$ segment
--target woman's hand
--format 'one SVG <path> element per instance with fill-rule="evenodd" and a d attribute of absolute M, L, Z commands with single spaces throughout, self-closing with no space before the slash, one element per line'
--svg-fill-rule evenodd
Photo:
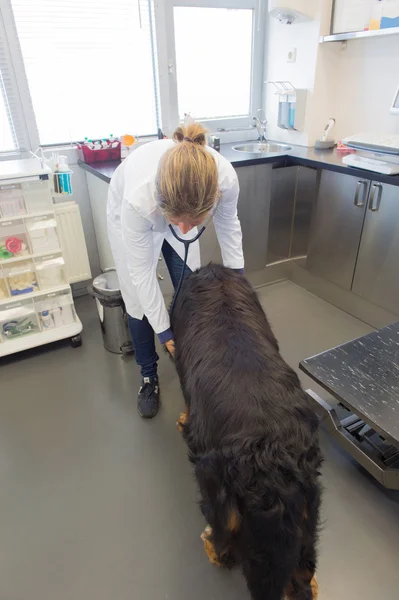
<path fill-rule="evenodd" d="M 175 343 L 173 339 L 172 339 L 165 342 L 165 346 L 168 351 L 171 355 L 173 358 L 175 354 Z"/>

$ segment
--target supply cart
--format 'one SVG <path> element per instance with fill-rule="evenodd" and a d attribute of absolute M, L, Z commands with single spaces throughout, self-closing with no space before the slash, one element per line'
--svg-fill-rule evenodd
<path fill-rule="evenodd" d="M 55 341 L 70 338 L 73 347 L 81 346 L 82 325 L 75 311 L 70 282 L 91 277 L 78 207 L 71 211 L 71 202 L 66 203 L 69 209 L 65 212 L 53 203 L 54 187 L 54 176 L 50 168 L 37 159 L 0 162 L 0 357 Z M 79 264 L 80 271 L 78 279 L 75 275 L 76 267 L 73 262 L 73 249 L 77 241 L 71 238 L 77 235 L 82 258 Z M 66 235 L 64 213 L 71 219 L 72 212 L 75 216 L 75 227 L 70 229 L 73 233 Z"/>

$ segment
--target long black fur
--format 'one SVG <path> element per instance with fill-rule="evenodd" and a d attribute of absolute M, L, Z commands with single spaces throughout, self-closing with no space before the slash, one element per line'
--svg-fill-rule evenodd
<path fill-rule="evenodd" d="M 296 375 L 280 355 L 278 345 L 254 290 L 244 277 L 220 265 L 210 265 L 195 272 L 186 279 L 177 300 L 172 321 L 176 347 L 175 361 L 189 415 L 183 430 L 201 493 L 201 508 L 213 531 L 212 542 L 221 561 L 229 567 L 236 563 L 241 564 L 253 600 L 281 600 L 285 593 L 295 600 L 310 600 L 312 596 L 310 583 L 316 567 L 316 547 L 320 499 L 319 471 L 322 461 L 318 440 L 318 420 Z"/>

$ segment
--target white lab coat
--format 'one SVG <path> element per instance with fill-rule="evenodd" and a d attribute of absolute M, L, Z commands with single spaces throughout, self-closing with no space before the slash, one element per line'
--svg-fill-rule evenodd
<path fill-rule="evenodd" d="M 146 315 L 155 332 L 162 333 L 170 327 L 170 320 L 157 278 L 157 266 L 164 238 L 173 247 L 180 257 L 184 259 L 184 245 L 175 239 L 168 228 L 168 224 L 157 204 L 156 197 L 156 176 L 159 163 L 164 153 L 174 146 L 174 140 L 159 140 L 143 145 L 136 150 L 118 167 L 113 176 L 109 188 L 107 208 L 108 236 L 120 284 L 121 292 L 129 315 L 139 319 Z M 218 167 L 221 198 L 213 217 L 216 232 L 221 249 L 224 266 L 241 270 L 244 266 L 241 228 L 237 213 L 237 206 L 239 187 L 237 176 L 230 162 L 211 148 L 206 148 L 215 158 Z M 200 266 L 199 242 L 191 243 L 188 255 L 188 265 L 192 271 Z M 180 237 L 190 239 L 195 236 L 197 229 L 193 229 L 185 236 L 176 228 Z"/>

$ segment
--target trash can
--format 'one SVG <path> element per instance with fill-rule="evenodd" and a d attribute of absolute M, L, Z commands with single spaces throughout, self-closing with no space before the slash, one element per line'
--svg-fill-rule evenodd
<path fill-rule="evenodd" d="M 90 295 L 95 298 L 102 331 L 103 341 L 105 349 L 113 353 L 122 354 L 127 354 L 133 352 L 133 347 L 128 327 L 127 316 L 124 303 L 121 294 L 117 274 L 115 269 L 107 269 L 104 273 L 94 279 L 93 283 L 87 288 Z"/>

